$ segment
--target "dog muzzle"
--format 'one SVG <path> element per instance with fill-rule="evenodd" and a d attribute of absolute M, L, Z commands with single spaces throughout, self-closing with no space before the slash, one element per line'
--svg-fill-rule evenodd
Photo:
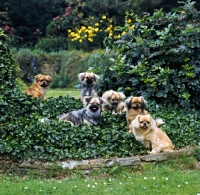
<path fill-rule="evenodd" d="M 98 110 L 99 108 L 98 104 L 92 104 L 89 108 L 90 110 L 94 112 Z"/>
<path fill-rule="evenodd" d="M 148 128 L 147 124 L 145 123 L 144 122 L 142 128 L 144 129 Z"/>
<path fill-rule="evenodd" d="M 118 104 L 118 102 L 112 102 L 113 107 L 114 106 L 117 106 Z"/>
<path fill-rule="evenodd" d="M 87 84 L 92 84 L 93 83 L 93 79 L 92 78 L 88 78 L 86 81 Z"/>
<path fill-rule="evenodd" d="M 48 85 L 48 83 L 47 82 L 43 82 L 41 86 L 42 87 L 47 87 Z"/>

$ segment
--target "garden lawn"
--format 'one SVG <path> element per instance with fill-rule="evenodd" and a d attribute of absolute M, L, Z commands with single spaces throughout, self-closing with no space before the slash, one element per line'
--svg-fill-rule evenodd
<path fill-rule="evenodd" d="M 195 168 L 195 159 L 191 158 L 184 158 L 180 160 L 176 160 L 157 163 L 144 164 L 137 167 L 128 168 L 116 167 L 109 169 L 102 168 L 89 174 L 89 175 L 79 174 L 75 171 L 70 172 L 70 175 L 61 177 L 61 175 L 57 178 L 53 178 L 37 179 L 35 176 L 31 178 L 31 174 L 21 177 L 10 174 L 1 176 L 0 183 L 1 195 L 26 195 L 30 194 L 39 195 L 43 194 L 64 195 L 88 195 L 92 194 L 99 195 L 129 195 L 133 194 L 140 195 L 155 195 L 160 194 L 165 195 L 169 194 L 178 195 L 196 195 L 200 194 L 200 171 Z"/>
<path fill-rule="evenodd" d="M 55 97 L 62 96 L 66 96 L 68 95 L 78 99 L 79 97 L 80 99 L 80 90 L 72 88 L 55 89 L 50 88 L 47 92 L 46 97 L 44 98 Z"/>

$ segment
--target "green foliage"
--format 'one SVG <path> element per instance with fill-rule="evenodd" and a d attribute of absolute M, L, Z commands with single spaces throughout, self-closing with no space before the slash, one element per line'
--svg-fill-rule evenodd
<path fill-rule="evenodd" d="M 69 79 L 67 75 L 65 74 L 61 74 L 57 75 L 54 75 L 53 78 L 53 83 L 51 84 L 51 88 L 66 88 L 67 87 L 69 83 Z"/>
<path fill-rule="evenodd" d="M 12 54 L 15 58 L 21 70 L 20 75 L 18 73 L 18 77 L 19 77 L 26 83 L 32 83 L 32 81 L 35 75 L 40 74 L 48 74 L 52 75 L 55 71 L 55 73 L 59 73 L 61 65 L 61 60 L 62 52 L 54 52 L 48 53 L 42 50 L 37 50 L 25 49 L 23 48 L 18 50 L 12 49 L 11 52 Z M 49 65 L 49 69 L 48 69 L 44 66 L 45 64 Z"/>
<path fill-rule="evenodd" d="M 16 73 L 17 67 L 11 56 L 9 49 L 5 43 L 5 36 L 1 31 L 0 36 L 1 67 L 0 110 L 0 155 L 8 156 L 19 161 L 31 159 L 39 160 L 50 160 L 52 161 L 60 159 L 81 159 L 113 157 L 123 157 L 132 156 L 138 154 L 143 154 L 147 152 L 141 144 L 135 140 L 133 134 L 127 134 L 127 128 L 125 114 L 119 115 L 102 114 L 101 122 L 99 126 L 88 127 L 86 124 L 79 127 L 72 127 L 68 122 L 59 122 L 56 117 L 61 114 L 82 108 L 83 106 L 81 101 L 68 96 L 67 97 L 61 96 L 57 98 L 49 98 L 44 101 L 40 99 L 30 97 L 20 91 L 16 82 Z M 149 102 L 150 112 L 155 117 L 161 117 L 166 123 L 163 128 L 172 140 L 177 149 L 183 147 L 197 145 L 199 144 L 199 133 L 200 123 L 196 111 L 191 109 L 183 110 L 178 107 L 167 107 L 159 106 L 154 102 Z M 45 119 L 43 124 L 41 119 Z"/>
<path fill-rule="evenodd" d="M 139 17 L 135 14 L 133 12 L 127 13 L 125 26 L 118 29 L 122 34 L 121 38 L 114 43 L 109 37 L 104 41 L 107 45 L 106 55 L 114 52 L 117 58 L 111 58 L 112 65 L 107 66 L 101 65 L 103 73 L 103 81 L 101 86 L 102 90 L 106 90 L 108 86 L 113 89 L 123 91 L 127 95 L 142 95 L 147 99 L 153 99 L 157 101 L 157 103 L 176 103 L 185 108 L 192 106 L 200 109 L 200 91 L 199 87 L 200 83 L 200 79 L 199 75 L 200 71 L 200 54 L 200 32 L 199 13 L 194 8 L 194 3 L 189 1 L 182 6 L 182 11 L 177 11 L 173 13 L 165 13 L 161 10 L 156 10 L 152 15 L 145 13 L 143 17 Z M 129 23 L 130 19 L 134 22 Z"/>
<path fill-rule="evenodd" d="M 0 30 L 0 95 L 1 93 L 0 97 L 7 89 L 12 90 L 15 86 L 16 83 L 15 78 L 16 74 L 19 69 L 16 64 L 16 62 L 9 56 L 11 56 L 10 51 L 8 47 L 5 43 L 5 42 L 8 38 L 7 36 L 3 34 L 3 30 L 1 28 Z"/>
<path fill-rule="evenodd" d="M 35 49 L 40 49 L 47 52 L 53 52 L 63 50 L 67 50 L 68 48 L 68 38 L 64 37 L 46 37 L 48 38 L 43 38 L 38 41 L 35 46 Z"/>

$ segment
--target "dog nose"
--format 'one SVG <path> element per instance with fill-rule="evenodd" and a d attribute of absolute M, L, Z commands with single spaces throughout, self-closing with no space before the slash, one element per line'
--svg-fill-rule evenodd
<path fill-rule="evenodd" d="M 147 128 L 147 123 L 144 123 L 143 126 L 143 128 Z"/>
<path fill-rule="evenodd" d="M 94 81 L 90 78 L 88 78 L 86 82 L 89 84 L 90 84 Z"/>

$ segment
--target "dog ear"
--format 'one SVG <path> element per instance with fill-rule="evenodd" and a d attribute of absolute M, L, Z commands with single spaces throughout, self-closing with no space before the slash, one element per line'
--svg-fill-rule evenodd
<path fill-rule="evenodd" d="M 150 123 L 151 125 L 151 129 L 154 130 L 156 129 L 157 125 L 155 120 L 149 115 L 151 119 Z"/>
<path fill-rule="evenodd" d="M 85 96 L 84 99 L 85 100 L 87 104 L 91 101 L 92 97 L 93 96 Z"/>
<path fill-rule="evenodd" d="M 147 108 L 147 102 L 141 95 L 140 97 L 142 101 L 142 110 L 148 109 Z"/>
<path fill-rule="evenodd" d="M 78 76 L 79 81 L 82 81 L 84 78 L 86 73 L 79 73 Z"/>
<path fill-rule="evenodd" d="M 93 73 L 94 79 L 95 77 L 95 82 L 97 82 L 98 81 L 100 77 L 96 74 Z"/>
<path fill-rule="evenodd" d="M 134 129 L 138 129 L 139 127 L 139 116 L 140 118 L 139 114 L 131 123 L 129 126 L 131 130 Z"/>
<path fill-rule="evenodd" d="M 51 76 L 47 75 L 49 83 L 50 82 L 54 81 L 53 80 Z"/>
<path fill-rule="evenodd" d="M 119 95 L 121 100 L 125 99 L 126 96 L 121 92 L 118 92 Z"/>
<path fill-rule="evenodd" d="M 34 76 L 35 83 L 36 82 L 38 82 L 38 80 L 40 77 L 40 75 L 38 75 Z"/>
<path fill-rule="evenodd" d="M 129 110 L 131 108 L 131 104 L 132 96 L 128 98 L 125 102 L 126 105 Z"/>
<path fill-rule="evenodd" d="M 100 104 L 101 104 L 105 103 L 104 99 L 100 97 L 99 96 Z"/>

